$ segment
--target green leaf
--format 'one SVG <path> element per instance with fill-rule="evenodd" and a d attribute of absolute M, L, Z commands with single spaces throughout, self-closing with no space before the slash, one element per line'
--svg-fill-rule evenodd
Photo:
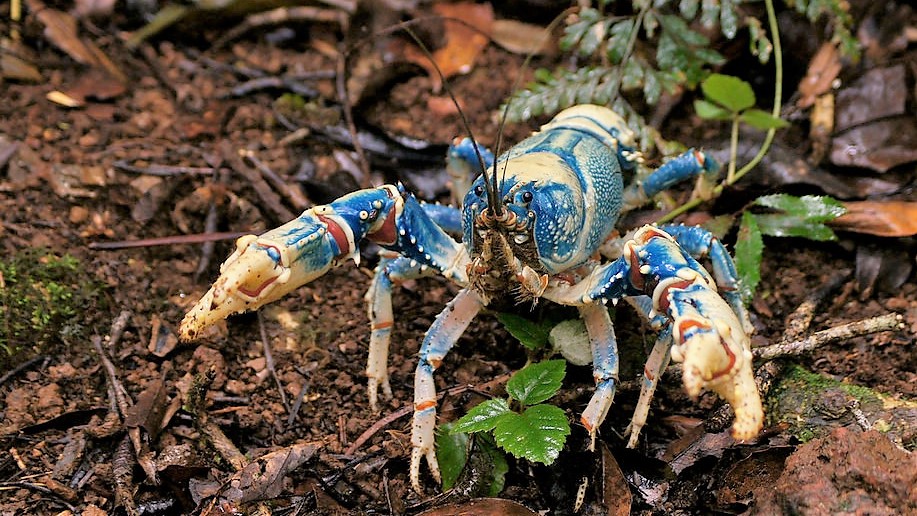
<path fill-rule="evenodd" d="M 542 362 L 530 364 L 513 375 L 507 383 L 507 393 L 524 405 L 533 405 L 546 400 L 554 395 L 559 389 L 565 374 L 566 360 L 551 360 Z"/>
<path fill-rule="evenodd" d="M 736 77 L 716 73 L 710 75 L 707 79 L 702 82 L 701 87 L 704 94 L 708 99 L 721 105 L 733 112 L 739 112 L 755 105 L 755 96 L 750 84 Z"/>
<path fill-rule="evenodd" d="M 697 115 L 704 119 L 717 120 L 730 120 L 732 117 L 732 113 L 726 109 L 710 102 L 705 100 L 698 99 L 694 101 L 694 105 Z"/>
<path fill-rule="evenodd" d="M 473 432 L 489 431 L 495 428 L 499 419 L 504 415 L 514 413 L 510 410 L 507 399 L 502 398 L 495 398 L 482 402 L 473 408 L 455 423 L 453 431 L 466 433 Z"/>
<path fill-rule="evenodd" d="M 508 332 L 527 348 L 531 350 L 538 350 L 548 345 L 548 338 L 550 327 L 514 314 L 506 313 L 497 313 L 497 320 L 502 324 Z"/>
<path fill-rule="evenodd" d="M 664 30 L 674 39 L 684 44 L 692 46 L 704 46 L 708 45 L 709 41 L 706 37 L 699 33 L 692 30 L 684 19 L 676 15 L 662 15 L 658 17 Z"/>
<path fill-rule="evenodd" d="M 721 5 L 720 20 L 720 27 L 723 34 L 728 39 L 734 39 L 738 30 L 738 16 L 733 2 L 729 0 L 723 0 Z"/>
<path fill-rule="evenodd" d="M 644 77 L 644 84 L 643 91 L 646 102 L 651 105 L 655 105 L 658 101 L 662 91 L 662 87 L 655 72 L 647 71 Z"/>
<path fill-rule="evenodd" d="M 436 455 L 440 468 L 443 491 L 447 491 L 453 487 L 466 463 L 469 449 L 469 434 L 454 431 L 455 423 L 447 423 L 438 426 L 436 434 Z"/>
<path fill-rule="evenodd" d="M 755 200 L 755 204 L 786 212 L 789 215 L 816 222 L 826 222 L 834 219 L 846 213 L 846 208 L 838 201 L 828 196 L 807 196 L 797 197 L 786 194 L 775 194 L 761 197 Z"/>
<path fill-rule="evenodd" d="M 762 233 L 770 236 L 783 237 L 800 237 L 818 241 L 825 241 L 836 240 L 836 236 L 830 228 L 819 222 L 786 214 L 760 214 L 756 216 L 759 227 Z"/>
<path fill-rule="evenodd" d="M 760 272 L 763 250 L 763 239 L 755 215 L 747 211 L 743 213 L 735 248 L 735 265 L 739 276 L 741 295 L 746 302 L 750 301 L 760 280 Z"/>
<path fill-rule="evenodd" d="M 523 414 L 511 413 L 501 417 L 494 431 L 496 443 L 502 448 L 516 457 L 546 464 L 552 464 L 562 449 L 570 429 L 566 416 L 560 408 L 551 405 L 541 404 L 527 408 Z"/>
<path fill-rule="evenodd" d="M 491 472 L 492 476 L 492 480 L 489 491 L 488 496 L 496 496 L 501 492 L 505 485 L 505 478 L 506 474 L 509 470 L 509 466 L 505 454 L 498 449 L 493 437 L 489 434 L 477 434 L 476 439 L 476 446 L 479 446 L 482 452 L 486 454 L 491 460 L 491 464 L 493 468 Z"/>
<path fill-rule="evenodd" d="M 740 119 L 753 127 L 764 130 L 771 129 L 771 128 L 778 129 L 786 127 L 790 125 L 789 123 L 762 110 L 754 108 L 742 112 Z"/>
<path fill-rule="evenodd" d="M 682 17 L 689 20 L 695 18 L 699 5 L 699 0 L 681 0 L 679 3 L 679 9 Z"/>
<path fill-rule="evenodd" d="M 634 28 L 634 19 L 626 19 L 611 26 L 608 33 L 610 34 L 607 45 L 607 56 L 610 62 L 616 65 L 621 63 L 626 52 L 628 42 L 631 36 L 631 32 Z"/>

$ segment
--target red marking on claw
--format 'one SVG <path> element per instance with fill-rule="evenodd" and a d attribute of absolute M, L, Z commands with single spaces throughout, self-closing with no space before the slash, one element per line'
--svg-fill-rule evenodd
<path fill-rule="evenodd" d="M 684 343 L 686 339 L 685 337 L 685 333 L 692 328 L 711 329 L 711 326 L 705 322 L 694 319 L 684 319 L 679 322 L 678 330 L 680 337 L 681 343 Z"/>
<path fill-rule="evenodd" d="M 374 330 L 384 329 L 389 328 L 393 326 L 393 321 L 384 321 L 386 322 L 381 322 L 374 324 L 371 325 L 371 329 Z"/>
<path fill-rule="evenodd" d="M 637 252 L 632 245 L 629 249 L 630 250 L 628 261 L 630 268 L 629 273 L 632 285 L 639 290 L 643 290 L 645 287 L 645 281 L 640 271 L 640 261 Z"/>
<path fill-rule="evenodd" d="M 669 298 L 669 290 L 673 288 L 684 289 L 692 284 L 693 281 L 685 280 L 683 281 L 668 283 L 660 294 L 658 303 L 660 311 L 668 311 L 670 305 Z"/>
<path fill-rule="evenodd" d="M 349 242 L 346 234 L 339 224 L 329 218 L 325 217 L 321 215 L 317 215 L 317 218 L 322 222 L 326 224 L 329 233 L 335 241 L 340 251 L 338 257 L 349 254 L 350 250 Z"/>
<path fill-rule="evenodd" d="M 723 369 L 723 370 L 712 375 L 711 380 L 718 378 L 727 374 L 732 370 L 735 364 L 736 360 L 736 356 L 731 350 L 727 343 L 720 337 L 720 342 L 729 358 L 729 362 L 726 368 Z"/>
<path fill-rule="evenodd" d="M 395 209 L 394 204 L 387 214 L 383 215 L 383 222 L 380 228 L 374 232 L 369 233 L 367 236 L 371 241 L 381 245 L 391 245 L 396 243 L 397 239 L 397 234 L 394 213 Z"/>
<path fill-rule="evenodd" d="M 583 425 L 587 430 L 587 431 L 591 433 L 593 429 L 592 425 L 587 421 L 585 417 L 581 417 L 581 422 Z"/>
<path fill-rule="evenodd" d="M 267 287 L 277 280 L 278 276 L 274 276 L 263 283 L 255 289 L 253 290 L 246 289 L 243 285 L 236 288 L 241 293 L 252 298 L 257 298 L 264 290 Z"/>

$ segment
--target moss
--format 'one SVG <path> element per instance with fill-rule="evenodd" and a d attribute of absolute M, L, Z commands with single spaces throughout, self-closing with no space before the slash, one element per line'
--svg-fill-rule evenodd
<path fill-rule="evenodd" d="M 101 283 L 88 274 L 80 261 L 70 255 L 58 256 L 44 249 L 27 249 L 0 260 L 0 365 L 5 366 L 29 355 L 46 354 L 55 346 L 86 337 L 88 317 L 87 313 L 99 310 L 104 302 Z"/>
<path fill-rule="evenodd" d="M 791 365 L 766 400 L 768 417 L 770 425 L 785 425 L 789 427 L 788 431 L 803 442 L 823 436 L 836 426 L 843 426 L 854 422 L 853 417 L 848 407 L 849 402 L 853 399 L 857 400 L 861 409 L 868 414 L 876 414 L 883 406 L 883 401 L 880 395 L 868 388 L 844 383 L 823 375 L 810 372 L 797 365 Z"/>

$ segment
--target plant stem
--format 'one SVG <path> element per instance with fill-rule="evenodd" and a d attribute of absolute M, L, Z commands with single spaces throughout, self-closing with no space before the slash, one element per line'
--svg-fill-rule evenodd
<path fill-rule="evenodd" d="M 740 122 L 738 113 L 734 113 L 733 116 L 730 140 L 730 156 L 726 180 L 726 184 L 733 184 L 735 180 L 738 143 L 739 127 Z"/>
<path fill-rule="evenodd" d="M 775 78 L 775 89 L 772 116 L 779 117 L 782 99 L 782 86 L 783 74 L 782 49 L 773 0 L 765 0 L 767 15 L 774 48 Z M 730 172 L 724 182 L 719 184 L 713 189 L 712 198 L 718 197 L 723 191 L 725 186 L 730 186 L 739 180 L 759 163 L 770 147 L 777 128 L 770 128 L 766 134 L 765 140 L 756 156 L 733 175 L 731 173 L 735 168 L 736 154 L 736 144 L 732 144 L 729 168 Z M 697 198 L 690 201 L 672 210 L 661 218 L 657 219 L 656 223 L 662 223 L 670 221 L 676 217 L 696 207 L 706 200 Z"/>

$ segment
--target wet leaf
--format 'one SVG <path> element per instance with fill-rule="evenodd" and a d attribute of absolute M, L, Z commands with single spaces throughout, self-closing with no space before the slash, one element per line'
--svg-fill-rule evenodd
<path fill-rule="evenodd" d="M 864 167 L 883 173 L 896 166 L 917 161 L 917 121 L 912 115 L 906 115 L 858 126 L 835 136 L 833 140 L 830 155 L 831 162 L 836 165 Z"/>
<path fill-rule="evenodd" d="M 146 388 L 137 396 L 137 403 L 129 409 L 124 422 L 126 428 L 143 428 L 151 438 L 155 438 L 162 428 L 163 417 L 166 413 L 167 403 L 167 397 L 164 376 L 150 382 Z"/>
<path fill-rule="evenodd" d="M 749 83 L 738 78 L 721 74 L 711 74 L 701 85 L 702 91 L 707 98 L 719 104 L 733 112 L 738 112 L 753 107 L 756 101 L 754 93 Z"/>
<path fill-rule="evenodd" d="M 566 437 L 570 432 L 570 428 L 563 410 L 553 405 L 540 404 L 530 407 L 520 414 L 514 412 L 502 416 L 494 429 L 494 434 L 497 444 L 515 457 L 545 464 L 552 464 L 563 447 Z"/>
<path fill-rule="evenodd" d="M 755 215 L 747 211 L 743 213 L 735 248 L 735 264 L 739 276 L 742 296 L 746 301 L 752 298 L 760 279 L 760 268 L 762 260 L 763 248 L 762 234 Z"/>
<path fill-rule="evenodd" d="M 566 360 L 550 360 L 528 365 L 513 375 L 507 383 L 507 393 L 515 399 L 526 405 L 532 405 L 543 402 L 551 397 L 560 389 L 562 381 L 565 375 Z"/>
<path fill-rule="evenodd" d="M 917 202 L 897 201 L 861 201 L 844 203 L 846 213 L 831 221 L 830 225 L 839 230 L 848 231 L 886 237 L 903 237 L 917 235 Z"/>
<path fill-rule="evenodd" d="M 502 398 L 494 398 L 483 402 L 474 407 L 466 414 L 456 422 L 453 431 L 466 433 L 471 432 L 489 431 L 495 428 L 499 419 L 505 415 L 511 413 L 507 399 Z"/>
<path fill-rule="evenodd" d="M 835 113 L 836 117 L 836 130 L 841 131 L 870 122 L 906 113 L 906 101 L 909 94 L 904 65 L 900 65 L 870 70 L 847 87 L 842 89 L 837 93 Z"/>
<path fill-rule="evenodd" d="M 760 197 L 756 200 L 755 204 L 783 211 L 788 215 L 803 218 L 810 221 L 821 222 L 832 220 L 846 212 L 842 203 L 826 196 L 807 196 L 797 197 L 785 194 L 776 194 Z"/>
<path fill-rule="evenodd" d="M 498 313 L 497 318 L 507 331 L 521 343 L 530 350 L 537 350 L 545 347 L 549 344 L 548 336 L 549 338 L 550 325 L 540 322 L 536 322 L 514 314 L 506 313 Z"/>
<path fill-rule="evenodd" d="M 469 445 L 469 437 L 467 433 L 454 431 L 455 423 L 438 425 L 436 435 L 436 455 L 440 468 L 443 491 L 447 491 L 453 487 L 466 463 Z"/>
<path fill-rule="evenodd" d="M 828 92 L 841 69 L 841 64 L 836 43 L 832 42 L 826 42 L 818 50 L 810 62 L 806 75 L 800 82 L 798 86 L 800 97 L 796 105 L 800 108 L 806 108 L 814 104 L 816 97 Z"/>

